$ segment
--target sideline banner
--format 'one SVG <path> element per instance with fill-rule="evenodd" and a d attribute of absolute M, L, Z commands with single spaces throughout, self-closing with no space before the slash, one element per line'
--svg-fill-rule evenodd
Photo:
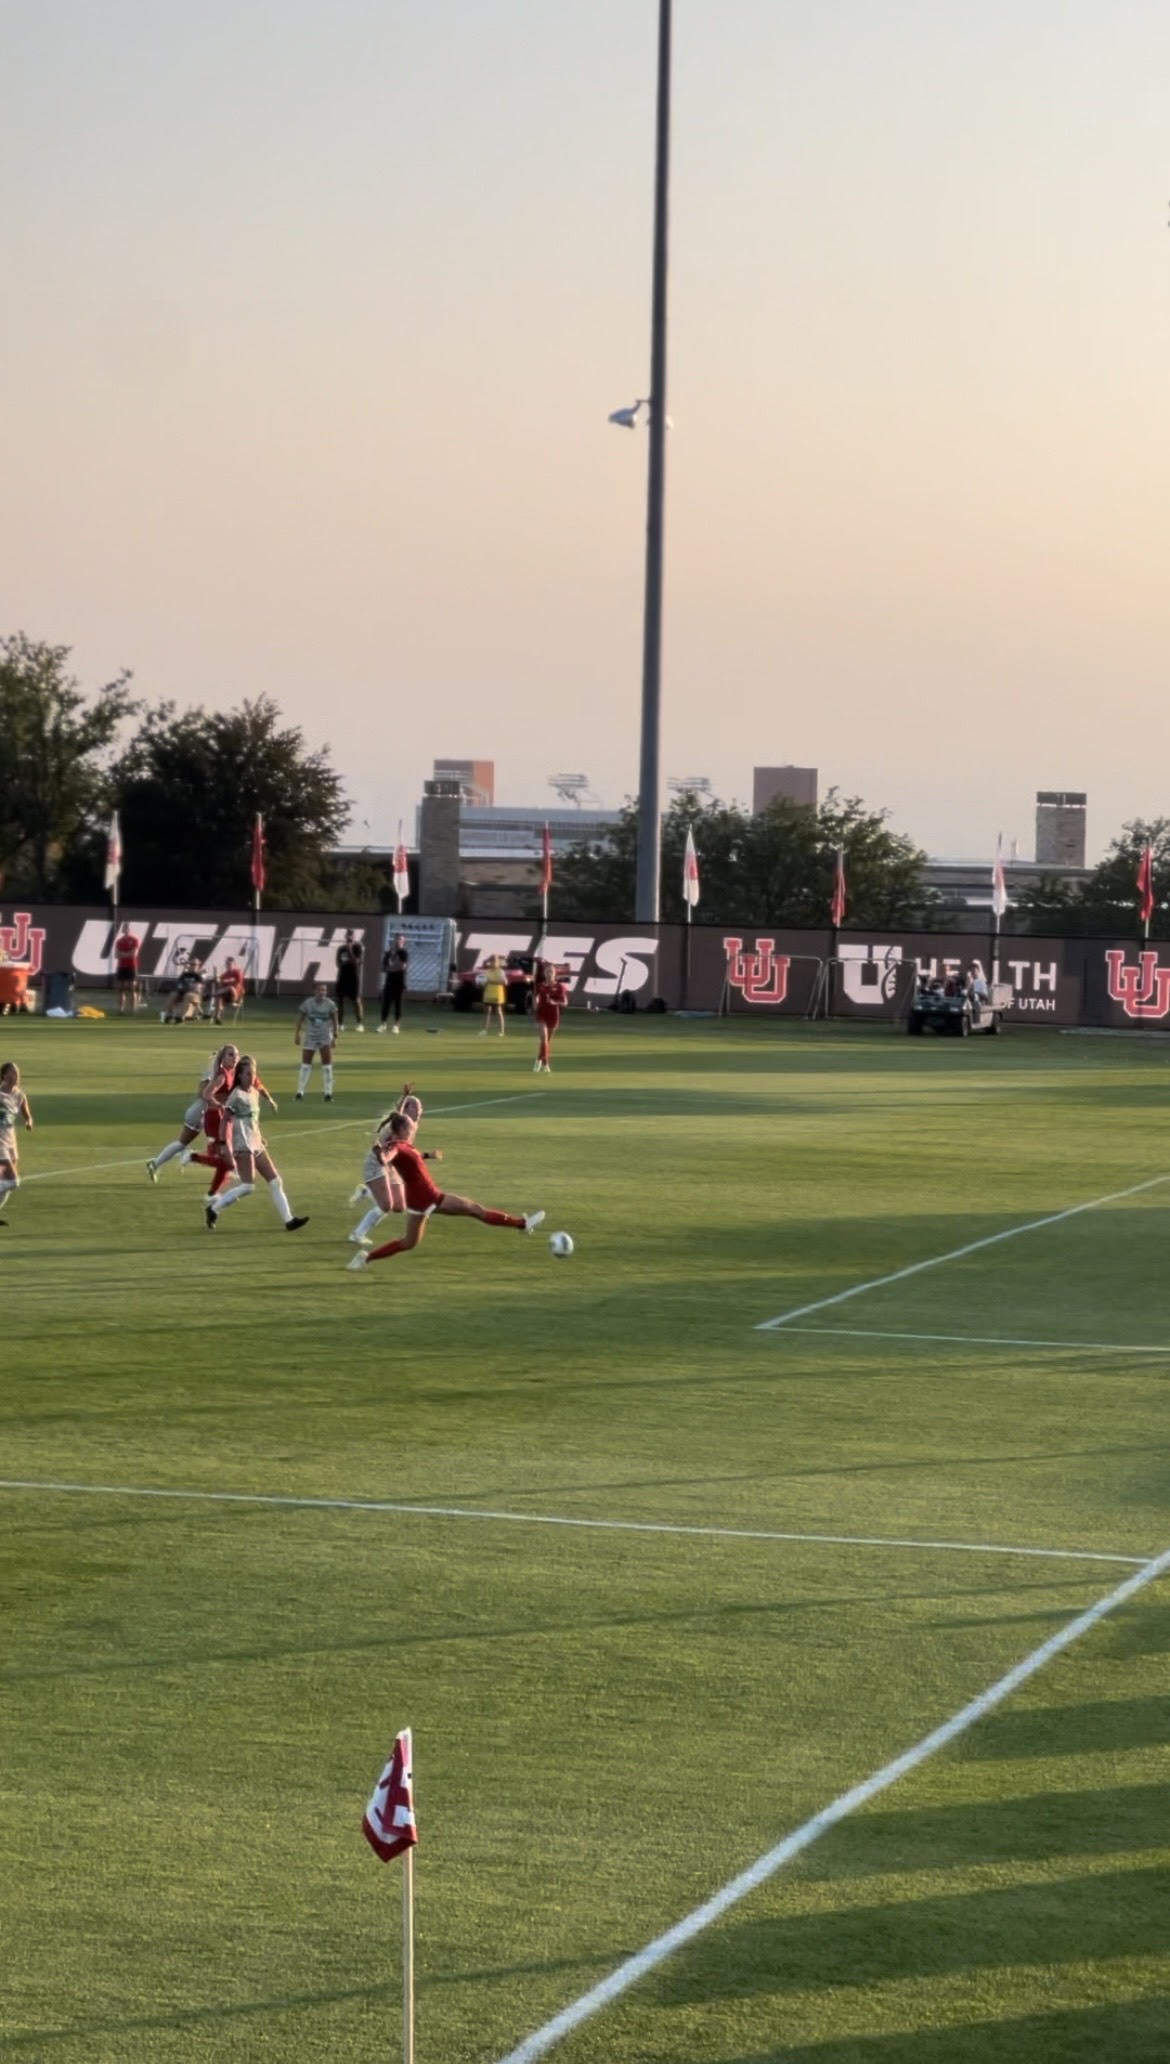
<path fill-rule="evenodd" d="M 668 1008 L 762 1017 L 807 1015 L 830 951 L 830 931 L 748 926 L 599 924 L 513 925 L 491 920 L 458 920 L 454 927 L 457 972 L 469 973 L 495 955 L 538 952 L 567 967 L 571 1005 L 606 1010 L 627 994 L 639 1009 L 660 997 Z M 1012 987 L 1008 1022 L 1115 1028 L 1170 1027 L 1170 943 L 1001 936 L 994 962 L 991 939 L 980 934 L 875 930 L 840 935 L 832 980 L 831 1011 L 841 1018 L 892 1022 L 903 1016 L 917 977 L 953 974 L 967 968 Z M 348 929 L 364 944 L 363 994 L 379 993 L 383 925 L 394 922 L 377 913 L 264 912 L 180 911 L 132 907 L 120 913 L 141 942 L 140 972 L 153 985 L 165 988 L 189 953 L 216 969 L 231 952 L 262 985 L 287 996 L 303 994 L 315 980 L 335 981 L 337 950 Z M 102 909 L 0 903 L 0 962 L 27 969 L 31 981 L 58 971 L 73 976 L 79 988 L 109 985 L 113 935 L 111 919 Z"/>

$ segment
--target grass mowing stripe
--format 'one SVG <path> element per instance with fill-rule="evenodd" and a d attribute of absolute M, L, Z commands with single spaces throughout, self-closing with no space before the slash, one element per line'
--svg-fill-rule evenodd
<path fill-rule="evenodd" d="M 861 1339 L 894 1340 L 970 1345 L 982 1344 L 1079 1352 L 1170 1356 L 1170 1345 L 1133 1345 L 1087 1341 L 1061 1341 L 1046 1339 L 959 1335 L 943 1333 L 844 1328 L 831 1326 L 792 1326 L 781 1329 L 792 1334 Z"/>
<path fill-rule="evenodd" d="M 143 1167 L 145 1163 L 141 1155 L 103 1163 L 80 1163 L 71 1168 L 41 1171 L 22 1177 L 20 1187 L 32 1182 L 76 1175 L 83 1175 L 123 1167 Z M 425 1115 L 441 1117 L 466 1111 L 530 1099 L 533 1093 L 527 1090 L 500 1097 L 480 1099 L 435 1109 Z M 319 1133 L 370 1126 L 376 1120 L 368 1118 L 324 1121 L 299 1120 L 282 1129 L 282 1139 L 296 1126 Z"/>
<path fill-rule="evenodd" d="M 169 1488 L 0 1479 L 0 1490 L 263 1506 L 280 1508 L 334 1510 L 448 1518 L 608 1532 L 860 1547 L 1116 1563 L 1145 1568 L 1150 1558 L 1109 1552 L 950 1541 L 728 1528 L 681 1523 L 627 1521 L 400 1502 Z"/>
<path fill-rule="evenodd" d="M 703 1931 L 829 1830 L 963 1734 L 1059 1654 L 1149 1584 L 1170 1571 L 1170 1553 L 1167 1549 L 1032 1651 L 991 1686 L 907 1750 L 814 1815 L 664 1934 L 659 1936 L 506 2055 L 500 2064 L 534 2064 L 561 2040 Z"/>
<path fill-rule="evenodd" d="M 1052 1225 L 1151 1189 L 1170 1180 L 1170 1173 L 1164 1173 L 1119 1191 L 1107 1194 L 1052 1214 L 1005 1229 L 940 1255 L 932 1256 L 875 1279 L 869 1280 L 757 1324 L 755 1330 L 773 1330 L 785 1326 L 791 1321 L 953 1261 L 1037 1229 Z"/>

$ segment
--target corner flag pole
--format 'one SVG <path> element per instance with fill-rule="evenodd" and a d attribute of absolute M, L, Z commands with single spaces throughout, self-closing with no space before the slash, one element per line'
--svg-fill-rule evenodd
<path fill-rule="evenodd" d="M 414 1862 L 413 1849 L 409 1848 L 404 1852 L 403 1887 L 403 2064 L 414 2064 Z"/>

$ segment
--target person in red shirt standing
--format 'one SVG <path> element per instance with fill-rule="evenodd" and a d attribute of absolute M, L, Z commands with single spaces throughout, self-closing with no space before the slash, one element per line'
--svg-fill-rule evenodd
<path fill-rule="evenodd" d="M 434 1213 L 470 1217 L 488 1225 L 511 1228 L 530 1234 L 545 1218 L 542 1210 L 522 1217 L 484 1208 L 474 1200 L 439 1190 L 424 1166 L 425 1160 L 440 1161 L 441 1150 L 423 1154 L 413 1145 L 418 1122 L 404 1112 L 393 1114 L 385 1128 L 384 1165 L 391 1167 L 405 1194 L 406 1232 L 402 1237 L 358 1254 L 347 1266 L 352 1272 L 364 1269 L 369 1263 L 417 1248 L 423 1238 L 428 1218 Z"/>
<path fill-rule="evenodd" d="M 114 972 L 119 1004 L 119 1014 L 124 1014 L 128 1008 L 132 1011 L 137 1008 L 140 1000 L 139 981 L 139 959 L 142 941 L 131 931 L 129 921 L 124 921 L 121 931 L 114 940 Z"/>
<path fill-rule="evenodd" d="M 545 959 L 536 962 L 533 1013 L 539 1029 L 539 1049 L 533 1072 L 551 1072 L 550 1057 L 552 1039 L 560 1023 L 561 1010 L 568 1003 L 568 990 L 563 978 L 564 970 L 557 970 Z"/>

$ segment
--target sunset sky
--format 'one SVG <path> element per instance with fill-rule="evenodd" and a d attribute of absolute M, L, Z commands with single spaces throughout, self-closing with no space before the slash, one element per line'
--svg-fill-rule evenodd
<path fill-rule="evenodd" d="M 220 705 L 265 692 L 334 756 L 356 799 L 350 838 L 392 837 L 437 753 L 494 757 L 500 801 L 539 803 L 550 772 L 578 767 L 608 803 L 637 786 L 646 441 L 606 422 L 647 386 L 655 0 L 78 0 L 10 0 L 0 37 L 3 462 L 0 472 L 0 627 L 69 646 L 86 685 L 130 665 L 142 695 Z M 989 852 L 999 829 L 1029 856 L 1036 788 L 1087 788 L 1093 853 L 1132 815 L 1170 814 L 1170 431 L 1169 8 L 1135 0 L 676 0 L 664 773 L 707 773 L 720 794 L 748 799 L 753 762 L 809 762 L 939 854 Z"/>

